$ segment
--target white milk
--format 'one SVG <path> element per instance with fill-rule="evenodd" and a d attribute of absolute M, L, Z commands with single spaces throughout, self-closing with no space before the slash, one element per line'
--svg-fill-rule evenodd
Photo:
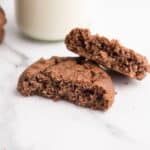
<path fill-rule="evenodd" d="M 30 36 L 31 38 L 43 40 L 62 40 L 71 29 L 75 27 L 88 27 L 90 15 L 89 6 L 89 1 L 91 0 L 16 0 L 16 8 L 17 20 L 20 30 L 26 35 Z"/>

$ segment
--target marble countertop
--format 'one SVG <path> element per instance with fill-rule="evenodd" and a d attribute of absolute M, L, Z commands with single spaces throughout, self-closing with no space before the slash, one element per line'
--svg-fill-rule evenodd
<path fill-rule="evenodd" d="M 7 13 L 8 22 L 6 28 L 6 36 L 2 45 L 0 45 L 0 66 L 1 70 L 0 77 L 0 150 L 41 150 L 45 149 L 52 150 L 92 150 L 90 149 L 99 150 L 110 150 L 114 149 L 118 150 L 141 149 L 150 149 L 150 84 L 150 76 L 147 76 L 144 80 L 140 81 L 131 80 L 120 76 L 114 75 L 112 77 L 117 93 L 113 107 L 108 111 L 104 113 L 83 108 L 78 107 L 72 104 L 63 101 L 55 102 L 36 96 L 27 98 L 21 96 L 16 90 L 16 85 L 20 74 L 29 64 L 42 57 L 48 58 L 54 55 L 61 56 L 74 56 L 74 54 L 68 51 L 63 43 L 44 43 L 28 39 L 22 36 L 19 32 L 15 22 L 13 2 L 11 1 L 2 1 L 2 4 Z M 97 22 L 95 26 L 93 24 L 93 31 L 96 31 L 111 37 L 115 37 L 122 40 L 121 42 L 133 48 L 137 49 L 137 51 L 145 55 L 150 59 L 150 45 L 149 47 L 150 32 L 149 28 L 150 22 L 147 18 L 150 11 L 149 9 L 135 8 L 136 9 L 126 8 L 109 9 L 109 14 L 107 13 L 100 17 L 106 21 Z M 108 12 L 107 8 L 102 8 L 101 11 L 104 12 L 104 10 Z"/>

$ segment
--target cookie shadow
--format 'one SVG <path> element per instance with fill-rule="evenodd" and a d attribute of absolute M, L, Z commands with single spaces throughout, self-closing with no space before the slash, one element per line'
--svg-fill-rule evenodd
<path fill-rule="evenodd" d="M 137 81 L 134 79 L 132 79 L 126 76 L 114 71 L 109 71 L 111 70 L 107 71 L 107 72 L 111 77 L 114 84 L 118 86 L 131 85 L 137 84 Z"/>

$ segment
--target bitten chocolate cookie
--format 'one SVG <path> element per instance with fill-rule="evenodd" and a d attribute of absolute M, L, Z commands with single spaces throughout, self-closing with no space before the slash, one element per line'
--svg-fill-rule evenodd
<path fill-rule="evenodd" d="M 146 57 L 143 56 L 137 53 L 130 49 L 124 47 L 116 40 L 109 40 L 105 37 L 97 35 L 91 35 L 90 31 L 88 29 L 84 29 L 76 28 L 71 31 L 66 37 L 65 42 L 68 49 L 90 60 L 94 61 L 98 64 L 123 74 L 129 77 L 138 79 L 139 80 L 143 79 L 145 77 L 146 73 L 150 71 L 150 66 L 147 61 Z"/>
<path fill-rule="evenodd" d="M 41 59 L 32 65 L 24 71 L 19 80 L 18 85 L 18 90 L 23 96 L 37 95 L 49 98 L 56 100 L 62 99 L 67 100 L 77 105 L 94 109 L 102 110 L 106 110 L 112 105 L 114 98 L 115 93 L 113 85 L 110 77 L 102 70 L 98 66 L 91 62 L 87 61 L 83 58 L 73 58 L 69 57 L 65 58 L 57 57 L 53 57 L 47 60 Z"/>

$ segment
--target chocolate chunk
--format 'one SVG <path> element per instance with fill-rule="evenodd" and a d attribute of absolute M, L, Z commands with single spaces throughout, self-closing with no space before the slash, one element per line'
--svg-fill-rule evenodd
<path fill-rule="evenodd" d="M 95 64 L 93 62 L 87 61 L 83 58 L 68 57 L 64 58 L 60 57 L 53 57 L 47 60 L 41 59 L 26 69 L 21 76 L 19 80 L 17 89 L 22 95 L 27 96 L 36 95 L 46 97 L 55 100 L 63 99 L 71 102 L 77 105 L 93 109 L 102 110 L 106 110 L 112 105 L 114 98 L 115 93 L 113 85 L 110 77 L 102 70 Z"/>
<path fill-rule="evenodd" d="M 147 72 L 150 72 L 150 65 L 148 64 L 148 60 L 143 56 L 130 49 L 123 46 L 116 40 L 110 40 L 105 37 L 97 35 L 91 35 L 90 31 L 88 29 L 84 29 L 76 28 L 71 31 L 66 37 L 65 42 L 68 49 L 80 55 L 81 56 L 93 61 L 94 61 L 99 65 L 101 65 L 109 69 L 116 71 L 129 77 L 138 79 L 139 80 L 143 79 L 146 75 Z"/>

